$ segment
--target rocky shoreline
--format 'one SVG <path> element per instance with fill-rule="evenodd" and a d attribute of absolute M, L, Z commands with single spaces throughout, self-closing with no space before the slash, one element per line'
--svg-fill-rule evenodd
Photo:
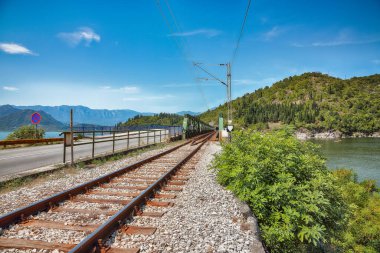
<path fill-rule="evenodd" d="M 343 132 L 333 130 L 321 132 L 313 131 L 301 128 L 302 129 L 298 129 L 295 133 L 296 138 L 300 140 L 317 139 L 331 139 L 352 138 L 359 138 L 363 137 L 380 138 L 380 132 L 375 132 L 371 134 L 368 134 L 359 132 L 355 132 L 351 135 L 347 135 L 342 133 Z"/>

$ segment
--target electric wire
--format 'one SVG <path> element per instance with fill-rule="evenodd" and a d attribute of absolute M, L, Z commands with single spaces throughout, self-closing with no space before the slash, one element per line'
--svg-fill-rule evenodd
<path fill-rule="evenodd" d="M 232 65 L 234 61 L 237 55 L 237 54 L 240 44 L 241 39 L 244 31 L 245 25 L 248 15 L 251 3 L 251 0 L 248 0 L 248 4 L 246 9 L 245 14 L 242 25 L 240 31 L 237 41 L 236 46 L 233 52 L 233 54 L 231 59 L 231 63 Z"/>
<path fill-rule="evenodd" d="M 210 108 L 209 103 L 202 87 L 199 81 L 196 77 L 196 75 L 194 71 L 194 69 L 191 65 L 192 63 L 190 59 L 191 58 L 190 47 L 188 42 L 186 38 L 182 36 L 181 39 L 183 49 L 186 59 L 190 64 L 189 63 L 190 70 L 193 74 L 197 85 L 198 90 L 201 94 L 203 100 L 208 110 Z M 182 27 L 178 21 L 170 5 L 169 0 L 165 0 L 166 5 L 172 18 L 174 22 L 174 24 L 180 34 L 184 32 L 183 31 Z"/>
<path fill-rule="evenodd" d="M 184 37 L 179 36 L 175 36 L 175 31 L 176 29 L 178 34 L 182 33 L 183 31 L 172 9 L 169 4 L 168 0 L 165 0 L 166 5 L 172 18 L 174 22 L 174 27 L 176 28 L 173 28 L 165 14 L 165 13 L 160 3 L 160 0 L 156 0 L 156 3 L 159 10 L 170 32 L 171 33 L 174 40 L 180 52 L 188 63 L 190 63 L 186 65 L 189 67 L 190 71 L 193 75 L 195 78 L 195 74 L 194 69 L 191 65 L 190 56 L 190 50 L 187 41 Z M 200 84 L 199 81 L 196 80 L 198 90 L 201 94 L 203 101 L 208 109 L 210 109 L 210 107 L 208 101 Z"/>

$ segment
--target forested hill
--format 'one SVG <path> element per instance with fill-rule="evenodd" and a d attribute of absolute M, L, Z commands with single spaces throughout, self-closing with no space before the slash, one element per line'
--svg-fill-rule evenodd
<path fill-rule="evenodd" d="M 346 134 L 355 132 L 372 133 L 380 130 L 380 74 L 362 77 L 356 77 L 344 80 L 319 73 L 305 73 L 301 75 L 289 77 L 281 81 L 275 83 L 270 87 L 261 88 L 236 99 L 232 101 L 234 124 L 241 127 L 246 127 L 254 124 L 258 124 L 273 122 L 281 122 L 287 124 L 293 124 L 298 128 L 303 127 L 312 130 L 322 131 L 329 130 L 338 130 Z M 225 104 L 201 114 L 201 119 L 207 122 L 215 121 L 221 111 L 226 116 L 226 106 Z"/>
<path fill-rule="evenodd" d="M 183 121 L 183 116 L 177 114 L 165 113 L 160 113 L 151 116 L 147 116 L 137 115 L 134 117 L 123 123 L 120 123 L 117 125 L 122 126 L 143 125 L 149 125 L 153 124 L 162 125 L 182 125 Z"/>

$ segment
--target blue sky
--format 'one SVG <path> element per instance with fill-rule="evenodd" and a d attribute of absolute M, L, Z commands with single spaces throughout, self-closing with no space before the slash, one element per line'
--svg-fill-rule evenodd
<path fill-rule="evenodd" d="M 161 0 L 159 6 L 156 0 L 124 1 L 46 1 L 36 1 L 0 0 L 0 104 L 33 105 L 84 105 L 92 108 L 125 109 L 154 112 L 175 112 L 183 110 L 202 111 L 225 102 L 225 88 L 217 82 L 196 79 L 207 75 L 192 67 L 192 61 L 205 63 L 205 67 L 221 78 L 225 78 L 225 69 L 214 64 L 225 63 L 231 60 L 247 4 L 246 0 L 191 1 L 179 0 Z M 291 75 L 301 74 L 308 71 L 317 71 L 344 78 L 380 73 L 380 0 L 315 1 L 253 0 L 237 56 L 232 66 L 233 97 L 237 97 Z M 168 8 L 167 1 L 176 18 L 178 30 Z"/>

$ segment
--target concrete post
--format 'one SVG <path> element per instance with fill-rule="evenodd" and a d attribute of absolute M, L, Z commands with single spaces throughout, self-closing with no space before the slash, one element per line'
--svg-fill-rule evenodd
<path fill-rule="evenodd" d="M 222 113 L 220 113 L 219 116 L 219 140 L 222 140 L 222 132 L 224 128 L 223 117 Z"/>
<path fill-rule="evenodd" d="M 186 138 L 186 133 L 188 129 L 188 119 L 186 116 L 183 121 L 183 126 L 182 139 L 185 140 Z"/>

